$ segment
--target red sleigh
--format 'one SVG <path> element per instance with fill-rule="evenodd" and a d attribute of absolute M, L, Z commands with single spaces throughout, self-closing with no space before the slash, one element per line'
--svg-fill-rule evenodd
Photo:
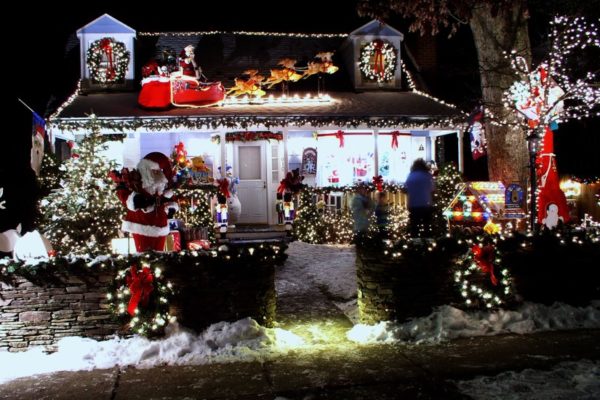
<path fill-rule="evenodd" d="M 142 80 L 142 88 L 138 97 L 138 104 L 144 108 L 155 109 L 165 109 L 172 106 L 181 107 L 205 107 L 215 105 L 221 103 L 225 96 L 225 90 L 221 82 L 200 82 L 193 78 L 186 76 L 164 77 L 152 76 Z"/>

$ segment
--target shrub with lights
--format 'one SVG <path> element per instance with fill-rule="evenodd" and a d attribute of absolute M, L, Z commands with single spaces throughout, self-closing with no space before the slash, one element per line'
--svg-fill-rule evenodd
<path fill-rule="evenodd" d="M 60 253 L 77 255 L 110 253 L 110 241 L 117 236 L 121 222 L 122 208 L 113 191 L 111 182 L 108 177 L 108 172 L 116 168 L 116 163 L 106 158 L 102 153 L 107 147 L 104 143 L 105 139 L 101 134 L 96 118 L 92 117 L 87 125 L 89 133 L 72 151 L 72 157 L 60 166 L 60 171 L 64 174 L 59 188 L 54 190 L 40 202 L 42 217 L 40 225 L 41 230 Z"/>

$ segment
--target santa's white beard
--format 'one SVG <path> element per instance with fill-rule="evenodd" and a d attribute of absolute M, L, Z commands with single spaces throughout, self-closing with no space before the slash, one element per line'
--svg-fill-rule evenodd
<path fill-rule="evenodd" d="M 161 196 L 168 183 L 168 181 L 163 173 L 159 175 L 152 175 L 144 177 L 142 174 L 142 186 L 145 191 L 152 195 L 156 194 Z"/>

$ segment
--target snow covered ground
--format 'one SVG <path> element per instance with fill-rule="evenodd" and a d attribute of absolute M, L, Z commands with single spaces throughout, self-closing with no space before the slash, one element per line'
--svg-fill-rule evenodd
<path fill-rule="evenodd" d="M 0 352 L 0 366 L 9 366 L 0 368 L 0 384 L 19 377 L 64 370 L 87 370 L 134 365 L 140 368 L 162 365 L 188 365 L 247 360 L 261 360 L 294 351 L 310 350 L 317 346 L 327 346 L 330 339 L 315 332 L 312 338 L 300 337 L 291 322 L 284 327 L 289 330 L 264 328 L 249 318 L 232 323 L 221 322 L 213 325 L 200 335 L 181 329 L 176 324 L 170 325 L 166 338 L 152 341 L 138 336 L 127 339 L 115 338 L 104 341 L 73 337 L 62 339 L 58 344 L 58 351 L 47 355 L 41 347 L 20 353 Z M 527 304 L 515 311 L 467 312 L 448 306 L 443 306 L 430 315 L 401 324 L 385 322 L 372 326 L 357 325 L 347 332 L 347 337 L 356 343 L 346 342 L 345 346 L 358 346 L 362 343 L 435 343 L 459 337 L 516 333 L 520 334 L 546 330 L 582 328 L 600 328 L 600 301 L 589 306 L 578 308 L 561 304 L 550 306 Z M 305 308 L 318 307 L 310 316 L 319 316 L 318 303 L 328 301 L 328 305 L 322 307 L 325 312 L 335 309 L 330 300 L 351 315 L 356 315 L 356 278 L 354 262 L 355 256 L 353 247 L 313 245 L 295 242 L 290 245 L 288 262 L 277 275 L 276 289 L 280 297 L 288 296 L 288 300 L 309 299 L 289 309 L 294 313 Z"/>
<path fill-rule="evenodd" d="M 600 363 L 587 360 L 583 360 L 575 362 L 564 362 L 547 371 L 528 369 L 518 372 L 506 372 L 490 377 L 479 377 L 471 380 L 456 382 L 457 387 L 465 394 L 476 400 L 550 400 L 554 399 L 587 400 L 597 399 L 600 392 Z"/>

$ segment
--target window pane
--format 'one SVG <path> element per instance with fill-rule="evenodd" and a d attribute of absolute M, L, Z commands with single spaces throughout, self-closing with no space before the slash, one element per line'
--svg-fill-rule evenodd
<path fill-rule="evenodd" d="M 239 172 L 241 180 L 260 180 L 261 178 L 260 163 L 261 165 L 260 150 L 260 146 L 246 146 L 238 148 L 239 154 Z"/>

